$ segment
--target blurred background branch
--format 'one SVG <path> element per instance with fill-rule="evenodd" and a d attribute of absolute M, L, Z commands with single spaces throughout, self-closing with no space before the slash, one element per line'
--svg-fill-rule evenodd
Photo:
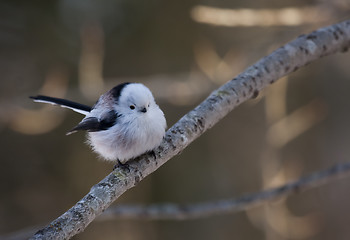
<path fill-rule="evenodd" d="M 319 187 L 341 177 L 347 177 L 350 173 L 350 162 L 338 164 L 325 170 L 320 171 L 278 187 L 244 195 L 240 197 L 232 199 L 219 200 L 210 202 L 189 204 L 177 204 L 173 203 L 159 204 L 153 204 L 148 206 L 142 205 L 122 204 L 117 206 L 113 206 L 109 208 L 100 216 L 95 221 L 108 221 L 118 219 L 153 220 L 186 220 L 209 217 L 214 215 L 231 214 L 240 211 L 246 211 L 251 208 L 264 204 L 271 201 L 284 199 L 292 194 L 299 194 L 311 188 Z M 23 229 L 14 233 L 2 236 L 1 239 L 12 240 L 27 238 L 39 227 L 32 228 Z"/>
<path fill-rule="evenodd" d="M 175 204 L 171 203 L 167 204 L 153 204 L 149 206 L 137 205 L 128 205 L 124 204 L 117 206 L 110 207 L 98 218 L 96 220 L 101 221 L 112 220 L 116 218 L 120 218 L 152 220 L 186 220 L 207 217 L 214 215 L 224 214 L 228 214 L 240 211 L 244 211 L 262 204 L 281 198 L 286 198 L 288 195 L 293 194 L 300 193 L 311 188 L 318 187 L 340 177 L 348 177 L 350 170 L 350 162 L 338 164 L 325 170 L 318 172 L 312 174 L 281 186 L 275 188 L 264 190 L 260 192 L 248 194 L 242 196 L 235 199 L 229 199 L 203 203 L 187 204 Z"/>
<path fill-rule="evenodd" d="M 278 9 L 230 9 L 224 8 L 224 9 L 206 6 L 195 6 L 192 11 L 192 18 L 196 21 L 200 23 L 230 27 L 236 27 L 241 26 L 248 27 L 261 26 L 259 27 L 278 26 L 297 26 L 303 24 L 311 24 L 325 22 L 329 21 L 333 15 L 332 14 L 331 9 L 320 6 L 299 8 L 297 7 L 293 7 Z M 322 15 L 318 14 L 323 11 Z"/>

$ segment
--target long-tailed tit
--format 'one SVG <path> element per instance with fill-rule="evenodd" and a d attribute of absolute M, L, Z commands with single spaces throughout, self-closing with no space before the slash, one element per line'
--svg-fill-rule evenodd
<path fill-rule="evenodd" d="M 118 161 L 118 163 L 124 164 L 129 160 L 134 158 L 148 151 L 152 150 L 160 144 L 165 133 L 166 125 L 166 120 L 162 111 L 156 103 L 150 90 L 142 84 L 138 83 L 125 83 L 118 85 L 102 95 L 93 107 L 91 107 L 63 99 L 38 95 L 40 96 L 30 97 L 36 102 L 41 102 L 48 103 L 71 109 L 85 116 L 80 123 L 66 134 L 70 134 L 80 130 L 84 130 L 88 132 L 88 143 L 91 145 L 92 149 L 105 159 L 109 161 Z"/>

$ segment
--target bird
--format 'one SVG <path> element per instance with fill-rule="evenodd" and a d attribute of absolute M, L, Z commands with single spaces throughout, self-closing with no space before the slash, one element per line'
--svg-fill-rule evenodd
<path fill-rule="evenodd" d="M 144 153 L 153 151 L 161 142 L 164 137 L 167 125 L 165 117 L 163 112 L 156 103 L 151 91 L 144 84 L 127 82 L 118 85 L 101 95 L 93 107 L 71 101 L 65 99 L 39 95 L 29 97 L 36 102 L 47 103 L 70 109 L 85 116 L 74 128 L 67 132 L 67 135 L 80 131 L 87 131 L 87 142 L 96 153 L 106 161 L 117 162 L 115 167 L 125 165 L 130 160 Z"/>

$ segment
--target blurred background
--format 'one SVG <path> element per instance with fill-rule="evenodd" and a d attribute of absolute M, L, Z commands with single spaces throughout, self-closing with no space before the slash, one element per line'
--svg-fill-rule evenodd
<path fill-rule="evenodd" d="M 89 191 L 90 187 L 98 182 L 112 170 L 113 166 L 99 159 L 85 143 L 84 132 L 68 136 L 64 134 L 79 122 L 82 116 L 69 110 L 32 102 L 27 96 L 39 94 L 65 98 L 92 105 L 100 95 L 112 87 L 125 81 L 142 82 L 151 89 L 171 126 L 182 116 L 206 98 L 209 93 L 275 49 L 302 34 L 324 26 L 350 18 L 350 0 L 265 0 L 261 1 L 245 0 L 230 1 L 194 0 L 181 1 L 85 0 L 21 1 L 0 0 L 0 129 L 1 133 L 0 158 L 0 239 L 23 239 L 22 230 L 32 232 L 49 223 L 71 207 Z M 317 61 L 279 81 L 261 93 L 258 98 L 244 103 L 192 144 L 180 155 L 174 158 L 134 188 L 124 194 L 115 204 L 193 203 L 238 197 L 243 194 L 273 187 L 341 162 L 350 161 L 350 103 L 347 95 L 350 88 L 350 54 L 337 54 Z M 273 240 L 286 239 L 350 239 L 350 204 L 350 178 L 344 178 L 300 194 L 285 198 L 242 212 L 182 221 L 156 221 L 119 219 L 92 222 L 84 232 L 73 239 L 263 239 Z"/>

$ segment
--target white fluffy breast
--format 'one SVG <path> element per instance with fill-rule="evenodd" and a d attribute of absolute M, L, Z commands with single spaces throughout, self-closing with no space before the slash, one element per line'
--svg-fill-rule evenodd
<path fill-rule="evenodd" d="M 155 104 L 148 111 L 148 112 L 136 115 L 134 114 L 123 114 L 117 118 L 116 124 L 107 130 L 89 133 L 89 143 L 92 147 L 94 151 L 101 155 L 105 160 L 114 161 L 118 160 L 123 163 L 127 162 L 128 160 L 136 157 L 148 151 L 152 150 L 160 144 L 165 134 L 166 122 L 164 115 L 161 109 Z"/>

